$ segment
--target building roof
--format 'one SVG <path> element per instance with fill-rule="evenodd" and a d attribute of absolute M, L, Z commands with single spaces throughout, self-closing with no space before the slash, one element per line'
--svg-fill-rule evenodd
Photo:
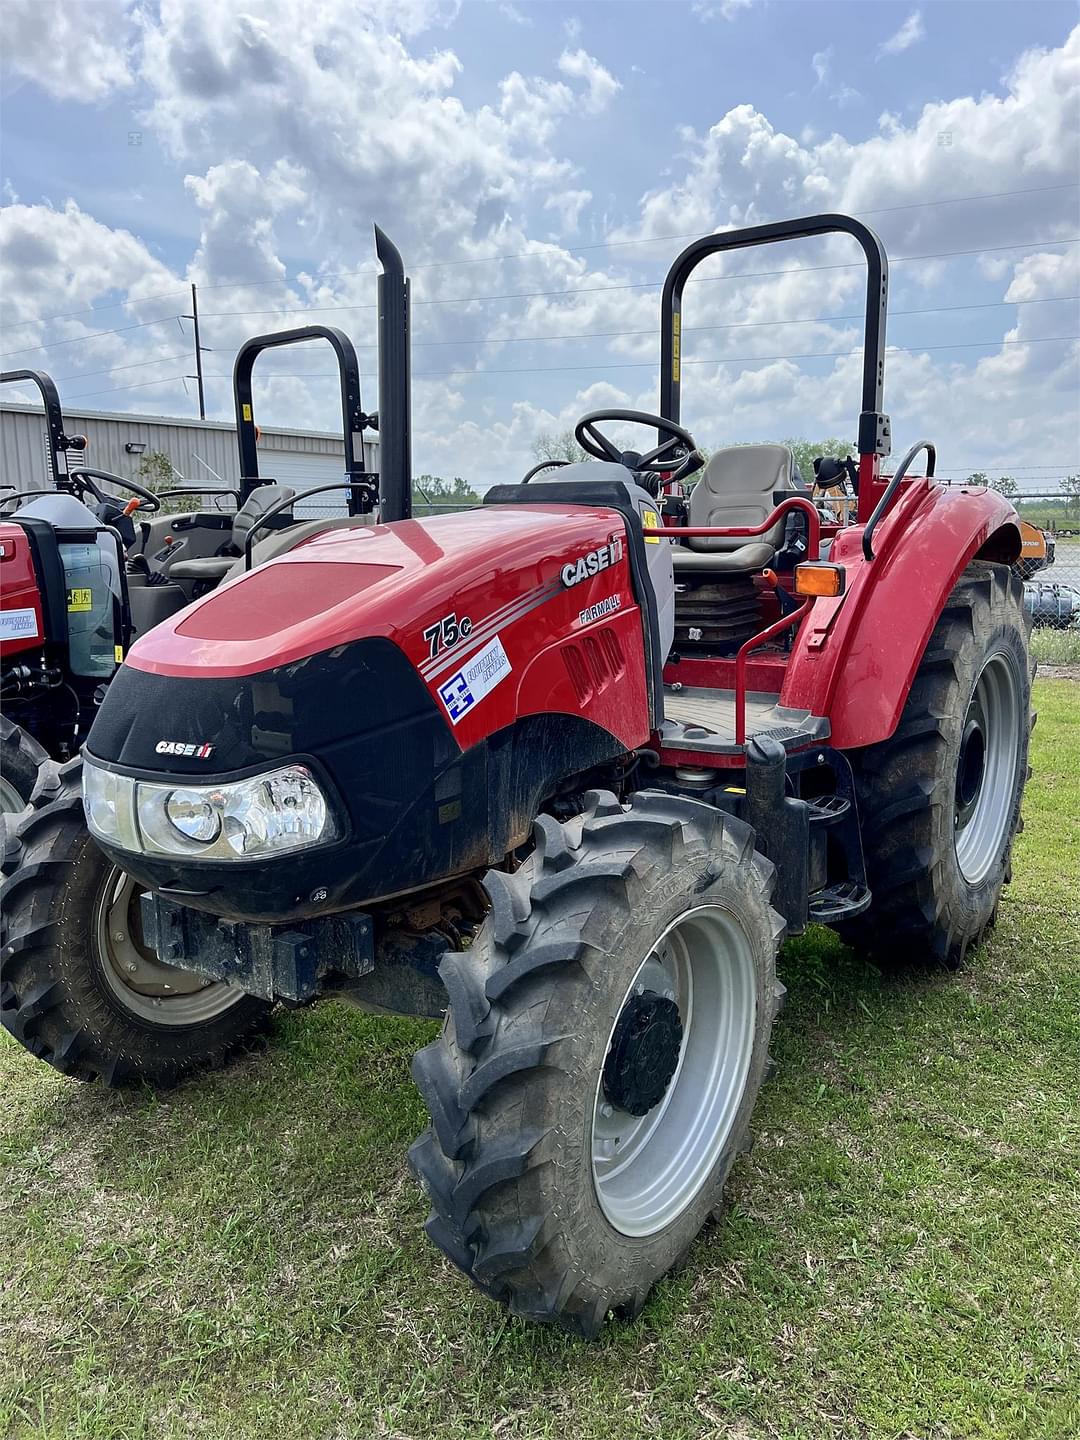
<path fill-rule="evenodd" d="M 197 417 L 166 416 L 131 412 L 112 412 L 88 409 L 62 403 L 64 414 L 82 419 L 119 422 L 132 425 L 159 425 L 187 427 L 195 429 L 235 432 L 235 422 L 201 420 Z M 323 439 L 341 443 L 341 432 L 259 425 L 263 435 L 279 435 Z M 0 411 L 44 416 L 43 408 L 38 405 L 21 403 L 17 401 L 0 400 Z M 377 433 L 373 433 L 368 443 L 377 443 Z"/>

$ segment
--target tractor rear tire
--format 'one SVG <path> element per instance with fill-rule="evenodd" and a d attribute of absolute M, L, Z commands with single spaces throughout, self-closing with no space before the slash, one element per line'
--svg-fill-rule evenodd
<path fill-rule="evenodd" d="M 592 1339 L 611 1311 L 633 1319 L 656 1281 L 679 1264 L 705 1221 L 718 1208 L 732 1162 L 749 1146 L 749 1120 L 767 1069 L 769 1036 L 784 993 L 775 975 L 775 956 L 785 925 L 769 904 L 775 875 L 744 823 L 700 802 L 655 792 L 636 793 L 625 807 L 607 792 L 589 792 L 585 814 L 565 824 L 541 815 L 534 827 L 535 849 L 515 874 L 491 870 L 485 882 L 493 909 L 470 949 L 446 956 L 440 971 L 450 999 L 442 1035 L 413 1059 L 413 1074 L 430 1110 L 432 1127 L 413 1145 L 409 1159 L 432 1199 L 427 1234 L 479 1288 L 517 1314 Z"/>
<path fill-rule="evenodd" d="M 262 1001 L 162 965 L 141 942 L 136 885 L 97 848 L 86 827 L 81 804 L 81 758 L 53 770 L 34 795 L 32 806 L 6 831 L 0 887 L 0 1024 L 30 1052 L 65 1075 L 110 1086 L 147 1084 L 165 1089 L 194 1073 L 219 1067 L 252 1045 L 266 1027 L 272 1007 Z"/>
<path fill-rule="evenodd" d="M 0 715 L 0 814 L 17 815 L 29 804 L 42 766 L 50 761 L 48 753 L 28 731 Z"/>
<path fill-rule="evenodd" d="M 852 754 L 872 906 L 864 915 L 836 927 L 844 940 L 889 969 L 928 962 L 956 970 L 993 922 L 1003 885 L 1011 878 L 1011 845 L 1021 825 L 1020 806 L 1028 769 L 1031 675 L 1022 583 L 1007 565 L 972 561 L 952 591 L 924 653 L 896 732 L 886 741 Z"/>

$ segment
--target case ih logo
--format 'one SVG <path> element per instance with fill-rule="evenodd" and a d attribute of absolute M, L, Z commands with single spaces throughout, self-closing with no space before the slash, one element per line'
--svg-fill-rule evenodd
<path fill-rule="evenodd" d="M 569 562 L 562 567 L 561 576 L 563 585 L 569 588 L 590 578 L 620 561 L 623 555 L 623 542 L 621 537 L 615 537 L 607 544 L 585 554 L 575 561 Z"/>
<path fill-rule="evenodd" d="M 166 740 L 158 740 L 154 750 L 158 754 L 208 759 L 213 753 L 214 745 L 209 743 L 197 744 Z"/>

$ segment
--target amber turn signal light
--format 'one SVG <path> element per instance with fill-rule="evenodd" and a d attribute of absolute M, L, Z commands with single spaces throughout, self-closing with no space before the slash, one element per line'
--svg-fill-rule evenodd
<path fill-rule="evenodd" d="M 842 565 L 819 562 L 806 562 L 797 566 L 794 571 L 795 593 L 805 596 L 818 597 L 838 597 L 845 593 L 845 570 Z"/>

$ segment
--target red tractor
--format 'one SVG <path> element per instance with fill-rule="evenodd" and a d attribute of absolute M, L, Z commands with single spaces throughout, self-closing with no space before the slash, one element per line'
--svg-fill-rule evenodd
<path fill-rule="evenodd" d="M 234 385 L 242 481 L 236 490 L 217 488 L 213 503 L 232 500 L 236 508 L 167 513 L 159 496 L 134 480 L 87 466 L 87 438 L 67 434 L 56 384 L 43 372 L 21 371 L 0 374 L 0 383 L 31 382 L 43 403 L 48 488 L 13 488 L 0 498 L 0 686 L 0 827 L 4 827 L 0 872 L 22 876 L 0 918 L 0 945 L 33 921 L 41 902 L 25 885 L 28 874 L 52 875 L 77 958 L 66 975 L 96 1020 L 93 1045 L 83 1044 L 78 1057 L 63 1036 L 47 1050 L 22 994 L 8 981 L 9 956 L 0 965 L 0 1021 L 41 1056 L 82 1075 L 165 1084 L 230 1057 L 263 1027 L 269 1007 L 197 974 L 164 966 L 144 942 L 135 883 L 88 839 L 78 796 L 53 804 L 61 788 L 55 765 L 78 753 L 107 688 L 133 641 L 244 566 L 243 551 L 261 533 L 269 545 L 285 530 L 293 541 L 329 523 L 296 523 L 292 512 L 296 491 L 260 478 L 252 406 L 252 374 L 256 358 L 267 348 L 319 339 L 329 341 L 339 361 L 346 459 L 343 482 L 352 515 L 371 512 L 375 496 L 373 480 L 365 474 L 362 436 L 374 419 L 361 410 L 359 364 L 351 341 L 338 330 L 315 326 L 251 339 L 238 351 Z M 167 495 L 209 495 L 202 486 L 173 485 Z M 10 827 L 28 805 L 33 814 L 14 836 Z M 28 870 L 22 862 L 26 849 L 48 870 Z M 35 1014 L 46 1003 L 35 990 Z"/>
<path fill-rule="evenodd" d="M 593 458 L 490 490 L 480 510 L 421 521 L 409 518 L 407 286 L 397 268 L 387 275 L 381 310 L 382 525 L 347 523 L 281 550 L 159 626 L 135 646 L 102 702 L 81 760 L 63 772 L 63 796 L 83 795 L 92 836 L 142 887 L 142 931 L 159 958 L 267 1003 L 307 1004 L 329 994 L 382 1011 L 446 1017 L 412 1067 L 432 1120 L 410 1158 L 432 1201 L 427 1234 L 480 1288 L 518 1314 L 593 1337 L 611 1311 L 632 1317 L 717 1208 L 769 1066 L 769 1035 L 784 998 L 775 963 L 782 937 L 821 922 L 883 960 L 921 958 L 956 966 L 992 923 L 1009 865 L 1027 767 L 1030 681 L 1016 513 L 1000 495 L 935 484 L 933 445 L 916 444 L 888 478 L 889 422 L 882 410 L 887 261 L 877 236 L 849 217 L 827 215 L 707 236 L 679 256 L 664 287 L 660 415 L 599 411 L 580 420 L 576 439 Z M 683 285 L 702 258 L 736 248 L 836 232 L 855 237 L 869 264 L 856 524 L 823 524 L 784 446 L 746 446 L 702 460 L 678 413 Z M 17 912 L 4 962 L 28 1043 L 73 1057 L 88 1040 L 85 1015 L 59 994 L 77 948 L 45 878 L 14 876 Z M 645 452 L 626 450 L 604 428 L 612 422 L 658 433 Z M 659 498 L 697 466 L 702 471 L 686 507 Z"/>

